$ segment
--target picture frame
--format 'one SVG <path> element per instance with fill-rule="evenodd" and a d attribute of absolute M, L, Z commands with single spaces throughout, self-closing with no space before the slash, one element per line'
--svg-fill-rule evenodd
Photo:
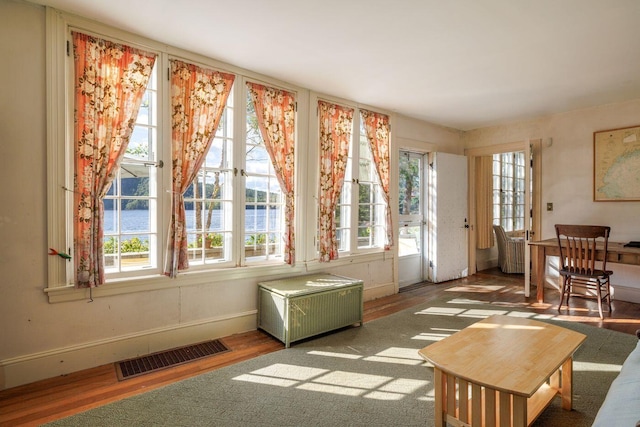
<path fill-rule="evenodd" d="M 606 201 L 640 201 L 640 125 L 636 126 L 598 131 L 593 133 L 594 152 L 593 177 L 593 198 L 595 202 Z"/>

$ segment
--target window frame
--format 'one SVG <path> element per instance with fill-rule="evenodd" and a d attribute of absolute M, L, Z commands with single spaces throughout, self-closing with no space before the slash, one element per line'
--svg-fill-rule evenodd
<path fill-rule="evenodd" d="M 268 160 L 267 173 L 257 173 L 253 171 L 248 171 L 246 154 L 247 146 L 247 120 L 249 94 L 248 83 L 257 83 L 294 93 L 297 102 L 298 93 L 288 88 L 263 82 L 253 79 L 244 77 L 238 80 L 242 85 L 241 90 L 244 102 L 242 110 L 243 118 L 242 117 L 243 132 L 241 138 L 242 149 L 238 150 L 242 157 L 238 164 L 241 171 L 239 175 L 242 181 L 241 190 L 241 207 L 246 214 L 247 206 L 253 205 L 258 206 L 261 202 L 248 202 L 246 196 L 246 182 L 250 177 L 265 178 L 269 184 L 275 180 L 280 192 L 281 200 L 276 205 L 280 207 L 279 221 L 280 227 L 280 241 L 276 241 L 274 246 L 280 248 L 279 254 L 270 255 L 268 251 L 272 245 L 266 240 L 267 253 L 251 257 L 247 257 L 247 251 L 250 246 L 247 242 L 251 236 L 257 236 L 264 234 L 269 238 L 269 225 L 265 226 L 268 230 L 263 233 L 257 231 L 252 233 L 247 230 L 247 220 L 246 215 L 242 215 L 242 226 L 240 231 L 243 236 L 239 261 L 241 266 L 262 265 L 284 262 L 284 242 L 282 238 L 284 234 L 284 211 L 286 204 L 286 197 L 285 192 L 281 187 L 274 170 L 273 164 L 270 158 Z M 262 141 L 262 147 L 266 146 L 258 127 L 257 135 Z M 298 151 L 299 147 L 297 139 L 294 150 Z M 267 211 L 271 203 L 265 202 Z M 296 113 L 296 126 L 298 126 L 298 118 Z M 268 215 L 265 221 L 271 221 Z"/>
<path fill-rule="evenodd" d="M 352 131 L 349 149 L 347 167 L 340 197 L 335 211 L 340 210 L 340 219 L 345 218 L 344 212 L 348 212 L 348 224 L 341 222 L 336 225 L 336 233 L 342 232 L 348 234 L 347 246 L 342 248 L 338 245 L 339 256 L 346 256 L 371 253 L 384 252 L 386 233 L 386 209 L 390 209 L 390 206 L 385 206 L 379 177 L 376 168 L 374 159 L 370 157 L 370 169 L 374 178 L 373 182 L 366 180 L 362 185 L 369 185 L 370 182 L 375 187 L 376 195 L 371 195 L 378 201 L 369 203 L 373 207 L 378 209 L 372 214 L 377 219 L 372 227 L 380 230 L 376 238 L 379 244 L 372 246 L 359 246 L 359 234 L 360 226 L 359 221 L 360 207 L 363 203 L 359 201 L 360 191 L 360 161 L 361 157 L 360 148 L 361 141 L 365 141 L 371 154 L 371 149 L 362 125 L 360 110 L 365 108 L 346 104 L 354 109 Z M 367 110 L 387 114 L 379 110 L 366 108 Z"/>
<path fill-rule="evenodd" d="M 493 170 L 492 174 L 493 180 L 493 225 L 500 225 L 509 233 L 516 233 L 524 231 L 524 223 L 526 218 L 525 205 L 525 194 L 526 174 L 524 162 L 524 152 L 520 151 L 510 151 L 508 152 L 496 153 L 492 155 L 493 161 Z M 503 216 L 504 206 L 509 206 L 512 214 L 509 216 Z M 507 189 L 504 188 L 505 179 L 511 179 L 511 186 Z M 507 165 L 510 170 L 510 176 L 504 173 L 504 165 Z M 511 156 L 511 161 L 507 162 L 504 161 L 504 156 Z M 518 217 L 518 207 L 521 206 L 522 215 Z M 518 190 L 518 182 L 522 182 L 522 190 Z M 518 220 L 522 223 L 523 227 L 518 228 Z M 499 188 L 496 188 L 496 180 L 499 180 Z M 522 164 L 519 164 L 518 157 L 521 157 Z M 511 197 L 511 203 L 507 202 L 508 197 Z"/>
<path fill-rule="evenodd" d="M 236 74 L 233 91 L 236 102 L 232 127 L 235 139 L 244 137 L 245 103 L 237 103 L 245 93 L 246 80 L 259 81 L 266 85 L 281 88 L 300 96 L 300 88 L 263 78 L 252 72 L 188 52 L 80 17 L 46 7 L 46 14 L 47 170 L 47 201 L 48 247 L 70 253 L 73 240 L 72 222 L 67 219 L 73 210 L 73 173 L 67 173 L 67 166 L 73 163 L 73 94 L 73 68 L 73 45 L 70 37 L 71 29 L 157 53 L 158 101 L 161 105 L 158 120 L 159 159 L 165 162 L 158 181 L 158 221 L 157 240 L 158 268 L 135 275 L 107 275 L 107 283 L 95 289 L 76 289 L 69 279 L 74 275 L 73 262 L 61 262 L 59 257 L 48 257 L 46 293 L 51 303 L 149 290 L 156 290 L 196 284 L 211 283 L 211 273 L 215 271 L 215 281 L 304 271 L 304 236 L 301 232 L 297 237 L 300 259 L 297 266 L 290 266 L 279 259 L 274 262 L 241 263 L 244 244 L 238 244 L 233 247 L 229 263 L 194 265 L 172 280 L 163 275 L 170 208 L 170 202 L 166 189 L 171 187 L 171 152 L 170 143 L 171 127 L 167 109 L 170 105 L 169 83 L 165 74 L 173 57 L 205 67 Z M 244 207 L 244 198 L 237 195 L 244 193 L 244 184 L 239 186 L 237 176 L 232 176 L 233 208 Z M 244 214 L 241 221 L 234 221 L 233 232 L 237 242 L 244 241 Z M 232 168 L 240 170 L 244 163 L 238 163 L 238 153 L 242 151 L 234 147 Z M 300 224 L 305 212 L 296 206 L 296 229 L 301 230 Z M 296 142 L 296 170 L 300 170 L 301 151 L 300 144 Z M 300 176 L 296 175 L 296 187 L 299 188 Z M 296 128 L 301 126 L 296 119 Z M 309 111 L 304 107 L 303 114 Z"/>

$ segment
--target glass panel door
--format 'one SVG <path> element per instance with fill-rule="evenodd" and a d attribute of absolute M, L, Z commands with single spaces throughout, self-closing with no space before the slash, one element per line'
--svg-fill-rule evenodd
<path fill-rule="evenodd" d="M 399 257 L 399 287 L 422 282 L 424 278 L 423 269 L 423 231 L 424 222 L 422 193 L 423 195 L 423 154 L 400 151 L 399 160 L 399 230 L 398 235 Z"/>

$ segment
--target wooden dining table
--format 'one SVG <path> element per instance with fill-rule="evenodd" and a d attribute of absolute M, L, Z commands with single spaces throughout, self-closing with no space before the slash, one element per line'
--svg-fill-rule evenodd
<path fill-rule="evenodd" d="M 537 257 L 535 276 L 537 291 L 537 301 L 541 303 L 544 302 L 544 291 L 546 264 L 546 256 L 559 256 L 560 253 L 557 238 L 552 238 L 539 241 L 530 241 L 529 244 L 533 249 L 532 255 Z M 633 265 L 640 265 L 640 248 L 634 247 L 625 247 L 625 243 L 608 241 L 607 250 L 607 263 L 613 263 Z M 604 249 L 603 244 L 596 245 L 596 260 L 604 260 Z M 608 264 L 607 266 L 608 271 L 612 269 Z"/>

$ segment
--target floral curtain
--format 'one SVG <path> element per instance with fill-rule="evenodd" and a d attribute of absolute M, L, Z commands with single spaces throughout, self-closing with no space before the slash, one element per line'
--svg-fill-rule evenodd
<path fill-rule="evenodd" d="M 75 121 L 74 134 L 75 148 L 74 163 L 75 171 L 74 194 L 74 248 L 75 286 L 81 288 L 93 288 L 104 283 L 103 246 L 103 224 L 104 212 L 103 199 L 110 187 L 128 144 L 155 60 L 155 55 L 126 46 L 73 31 L 75 78 Z"/>
<path fill-rule="evenodd" d="M 285 210 L 285 228 L 284 232 L 285 248 L 284 259 L 287 264 L 295 264 L 295 249 L 294 210 L 295 206 L 294 191 L 294 164 L 295 156 L 294 152 L 295 134 L 295 99 L 294 94 L 281 90 L 254 83 L 247 83 L 251 97 L 254 103 L 259 128 L 267 151 L 270 157 L 281 188 L 285 194 L 286 203 Z"/>
<path fill-rule="evenodd" d="M 493 156 L 479 156 L 475 158 L 475 177 L 476 189 L 475 193 L 476 205 L 476 233 L 477 237 L 476 246 L 479 249 L 486 249 L 494 246 L 493 218 Z"/>
<path fill-rule="evenodd" d="M 382 114 L 361 109 L 360 111 L 365 132 L 369 143 L 379 179 L 383 192 L 383 197 L 387 206 L 386 211 L 386 221 L 387 241 L 384 248 L 388 251 L 393 244 L 393 232 L 391 219 L 390 198 L 390 173 L 389 169 L 390 159 L 390 129 L 389 116 Z"/>
<path fill-rule="evenodd" d="M 170 277 L 176 277 L 179 270 L 188 269 L 188 245 L 186 229 L 186 218 L 183 195 L 195 178 L 204 160 L 212 142 L 234 81 L 234 75 L 203 68 L 176 60 L 171 60 L 171 71 L 172 183 L 172 210 L 171 214 L 164 274 Z"/>
<path fill-rule="evenodd" d="M 338 203 L 344 179 L 348 157 L 349 143 L 351 139 L 354 109 L 320 101 L 318 102 L 319 112 L 320 164 L 319 215 L 319 242 L 320 262 L 326 262 L 338 258 L 338 250 L 336 237 L 335 208 Z"/>

